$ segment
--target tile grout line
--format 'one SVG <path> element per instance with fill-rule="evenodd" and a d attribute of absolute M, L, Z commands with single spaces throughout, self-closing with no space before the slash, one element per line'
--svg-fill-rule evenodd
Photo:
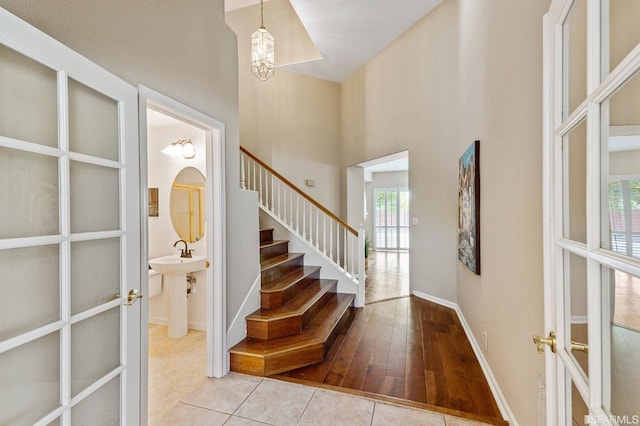
<path fill-rule="evenodd" d="M 299 425 L 310 404 L 312 399 L 315 397 L 317 390 L 318 389 L 313 389 L 312 395 L 311 396 L 307 402 L 304 409 L 301 414 L 300 417 L 296 423 L 296 425 Z"/>
<path fill-rule="evenodd" d="M 234 411 L 231 415 L 231 416 L 235 416 L 236 413 L 239 409 L 249 398 L 257 389 L 263 382 L 264 384 L 264 378 L 260 378 L 260 380 L 253 389 L 243 400 Z M 237 416 L 240 417 L 242 416 Z"/>
<path fill-rule="evenodd" d="M 375 414 L 378 402 L 373 400 L 374 405 L 373 408 L 370 422 L 370 426 L 373 426 L 373 421 L 375 417 Z"/>

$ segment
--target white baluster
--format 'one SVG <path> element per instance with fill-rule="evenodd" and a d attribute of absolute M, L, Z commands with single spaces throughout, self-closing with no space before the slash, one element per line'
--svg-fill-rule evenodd
<path fill-rule="evenodd" d="M 299 203 L 300 197 L 298 194 L 296 197 L 296 231 L 299 235 L 300 234 L 299 221 Z"/>
<path fill-rule="evenodd" d="M 258 191 L 256 178 L 257 172 L 256 167 L 257 169 L 257 164 L 258 163 L 254 162 L 252 164 L 252 170 L 253 168 L 252 175 L 253 180 L 252 185 L 252 189 L 257 192 Z"/>
<path fill-rule="evenodd" d="M 306 223 L 305 208 L 306 204 L 304 200 L 303 199 L 302 208 L 302 235 L 304 239 L 307 239 L 306 230 Z"/>
<path fill-rule="evenodd" d="M 281 215 L 281 207 L 280 203 L 281 199 L 280 192 L 280 182 L 278 179 L 277 184 L 277 207 L 278 211 L 277 215 L 280 219 Z"/>
<path fill-rule="evenodd" d="M 264 206 L 263 197 L 263 188 L 262 179 L 263 169 L 260 165 L 259 167 L 259 192 L 259 200 L 260 204 Z"/>
<path fill-rule="evenodd" d="M 272 195 L 271 197 L 272 189 L 272 176 L 268 174 L 268 172 L 265 168 L 265 191 L 267 199 L 267 207 L 270 211 L 271 210 L 273 202 Z M 268 178 L 271 176 L 271 179 Z"/>
<path fill-rule="evenodd" d="M 245 178 L 245 167 L 244 162 L 245 156 L 242 152 L 241 154 L 240 165 L 241 168 L 240 173 L 240 187 L 243 191 L 244 190 L 246 189 Z"/>
<path fill-rule="evenodd" d="M 319 228 L 319 210 L 320 209 L 316 208 L 316 248 L 320 249 L 319 248 L 320 239 Z"/>
<path fill-rule="evenodd" d="M 340 226 L 337 222 L 336 231 L 336 246 L 337 250 L 336 257 L 336 262 L 338 266 L 341 266 L 340 249 Z"/>
<path fill-rule="evenodd" d="M 344 233 L 343 237 L 344 245 L 344 251 L 343 258 L 344 256 L 343 263 L 343 267 L 345 271 L 346 272 L 348 268 L 347 267 L 348 254 L 347 247 L 347 230 L 348 229 L 344 228 Z"/>
<path fill-rule="evenodd" d="M 322 228 L 323 232 L 323 253 L 326 257 L 327 253 L 326 234 L 326 215 L 323 214 L 323 224 Z"/>
<path fill-rule="evenodd" d="M 289 206 L 289 217 L 288 222 L 289 226 L 293 229 L 293 190 L 291 189 L 289 189 L 289 194 L 290 194 L 288 206 Z"/>
<path fill-rule="evenodd" d="M 329 255 L 330 259 L 333 259 L 333 238 L 332 225 L 333 221 L 331 218 L 329 221 Z"/>

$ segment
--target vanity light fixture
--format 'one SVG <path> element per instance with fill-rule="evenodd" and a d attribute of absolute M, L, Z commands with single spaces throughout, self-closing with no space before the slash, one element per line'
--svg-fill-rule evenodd
<path fill-rule="evenodd" d="M 263 22 L 263 0 L 260 1 L 261 13 L 261 23 L 260 28 L 251 36 L 251 65 L 252 73 L 261 80 L 264 81 L 270 78 L 275 73 L 275 53 L 274 38 L 266 29 Z"/>
<path fill-rule="evenodd" d="M 195 157 L 196 153 L 195 148 L 191 140 L 192 139 L 184 139 L 173 142 L 163 149 L 161 152 L 171 157 L 176 157 L 182 155 L 186 159 L 191 159 Z"/>

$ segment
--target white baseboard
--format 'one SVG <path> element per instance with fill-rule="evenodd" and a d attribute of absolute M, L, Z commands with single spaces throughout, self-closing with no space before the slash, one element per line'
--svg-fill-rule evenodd
<path fill-rule="evenodd" d="M 155 317 L 150 317 L 148 322 L 152 324 L 160 325 L 164 326 L 168 326 L 168 318 L 157 316 L 153 316 Z M 204 323 L 200 322 L 188 321 L 188 329 L 196 330 L 201 331 L 207 331 Z"/>
<path fill-rule="evenodd" d="M 260 308 L 260 296 L 259 292 L 261 285 L 261 276 L 259 273 L 246 296 L 239 310 L 236 314 L 228 329 L 227 336 L 227 351 L 239 342 L 246 337 L 246 324 L 245 317 Z"/>
<path fill-rule="evenodd" d="M 149 317 L 148 323 L 159 325 L 166 326 L 168 325 L 168 320 L 166 317 L 154 316 L 153 317 Z"/>
<path fill-rule="evenodd" d="M 450 301 L 433 296 L 417 291 L 413 291 L 413 295 L 420 298 L 455 310 L 463 327 L 466 335 L 479 362 L 486 379 L 500 411 L 504 419 L 511 425 L 518 426 L 518 424 L 513 413 L 492 372 L 481 348 L 474 336 L 471 329 L 464 316 L 458 304 Z"/>
<path fill-rule="evenodd" d="M 188 329 L 196 330 L 201 331 L 206 331 L 206 327 L 205 323 L 201 322 L 188 321 Z"/>

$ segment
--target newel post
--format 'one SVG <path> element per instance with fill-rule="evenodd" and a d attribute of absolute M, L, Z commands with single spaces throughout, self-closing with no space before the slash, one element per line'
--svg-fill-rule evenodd
<path fill-rule="evenodd" d="M 364 225 L 360 223 L 358 231 L 358 240 L 357 261 L 358 283 L 357 292 L 355 302 L 355 307 L 364 307 L 365 303 L 365 282 L 366 278 L 365 269 L 365 234 Z"/>

